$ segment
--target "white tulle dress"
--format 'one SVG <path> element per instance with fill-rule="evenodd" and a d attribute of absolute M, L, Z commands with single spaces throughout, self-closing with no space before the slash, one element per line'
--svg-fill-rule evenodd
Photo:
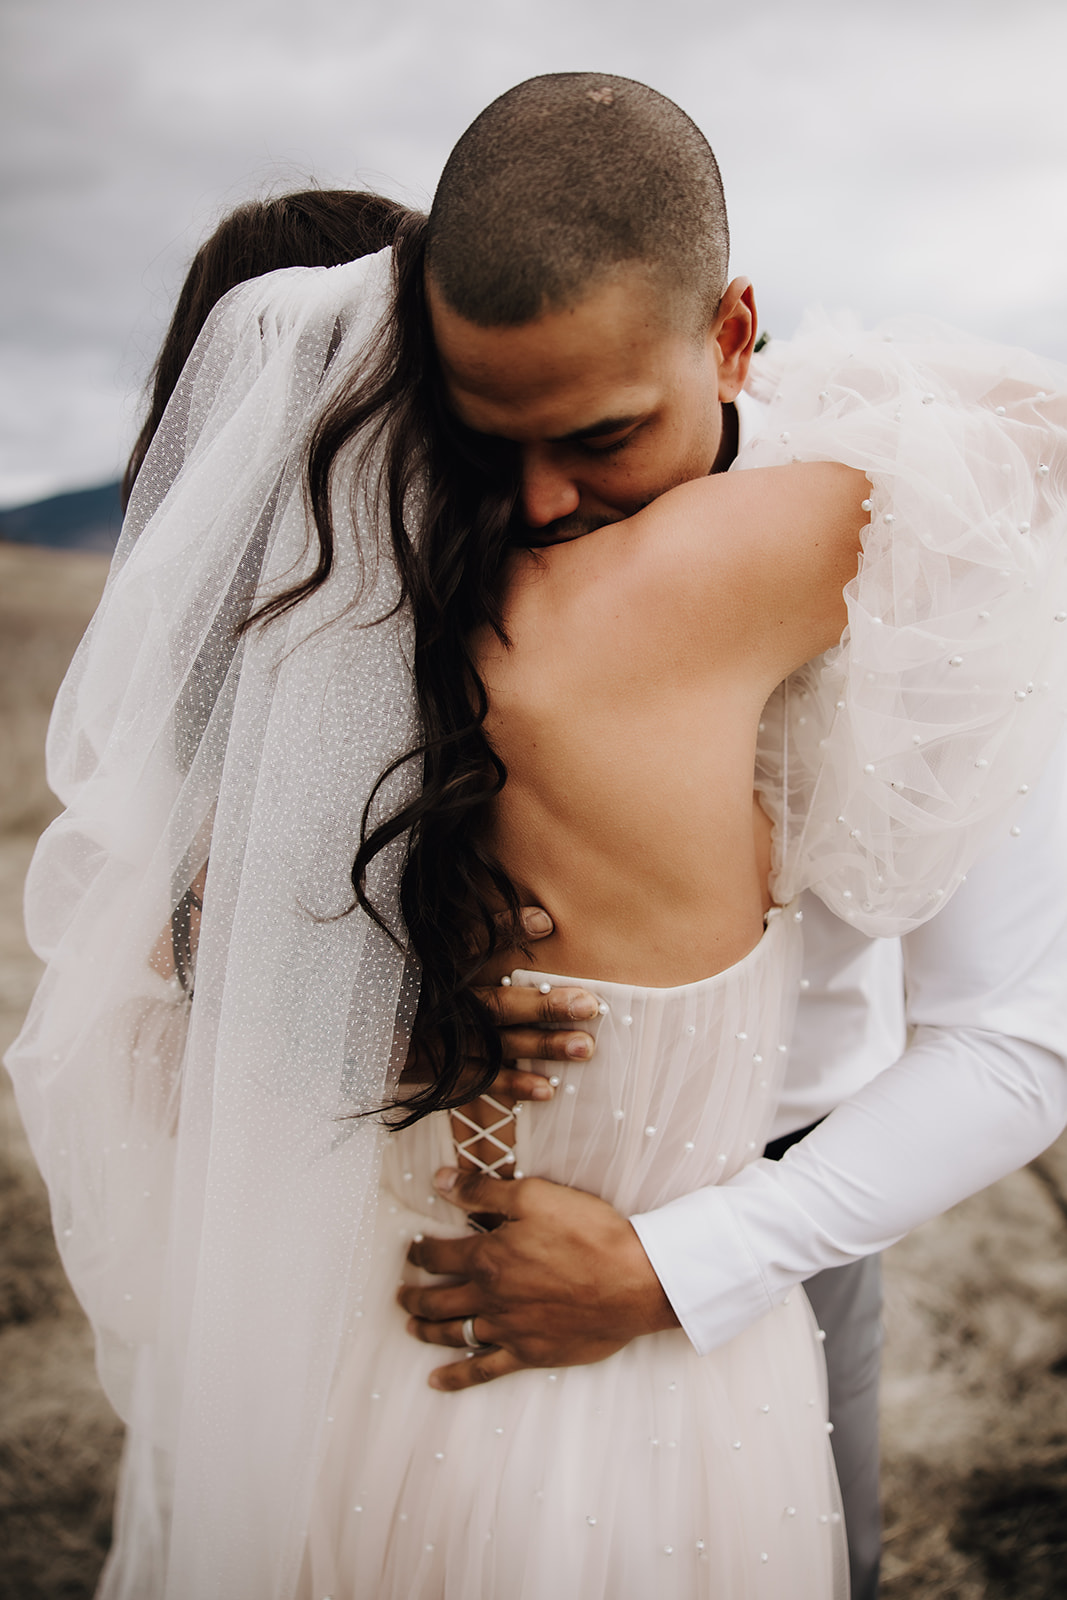
<path fill-rule="evenodd" d="M 300 462 L 324 400 L 360 373 L 392 293 L 389 253 L 342 268 L 280 272 L 233 291 L 206 327 L 144 465 L 104 599 L 60 694 L 49 739 L 50 782 L 68 808 L 41 840 L 26 890 L 30 938 L 48 969 L 8 1064 L 51 1199 L 60 1254 L 94 1328 L 102 1381 L 129 1430 L 104 1600 L 376 1600 L 389 1594 L 453 1600 L 646 1600 L 650 1596 L 833 1596 L 845 1583 L 815 1331 L 799 1291 L 722 1350 L 698 1360 L 680 1332 L 648 1337 L 592 1368 L 519 1374 L 468 1394 L 440 1395 L 424 1385 L 441 1352 L 408 1339 L 393 1299 L 411 1234 L 465 1225 L 430 1196 L 429 1175 L 452 1154 L 449 1124 L 438 1117 L 397 1138 L 350 1112 L 381 1106 L 394 1091 L 416 994 L 402 954 L 351 903 L 349 875 L 364 806 L 379 772 L 417 739 L 410 636 L 372 487 L 346 455 L 337 479 L 354 512 L 328 584 L 280 624 L 235 636 L 255 592 L 273 592 L 312 570 Z M 862 468 L 871 480 L 871 523 L 841 645 L 778 690 L 762 719 L 757 781 L 776 824 L 774 897 L 782 908 L 744 962 L 704 982 L 665 992 L 595 984 L 609 1005 L 594 1063 L 568 1068 L 554 1102 L 519 1115 L 517 1165 L 643 1211 L 758 1160 L 782 1070 L 803 930 L 789 907 L 807 886 L 868 934 L 898 934 L 936 912 L 988 839 L 1007 830 L 1062 726 L 1067 682 L 1067 377 L 1055 365 L 919 323 L 871 334 L 821 321 L 759 358 L 753 382 L 768 404 L 769 428 L 743 450 L 738 468 L 829 458 Z M 194 987 L 160 976 L 159 941 L 209 861 Z M 377 899 L 394 896 L 400 856 L 378 858 Z"/>
<path fill-rule="evenodd" d="M 415 1233 L 461 1234 L 465 1220 L 432 1193 L 427 1176 L 454 1156 L 450 1118 L 441 1113 L 390 1139 L 385 1157 L 372 1283 L 332 1401 L 328 1449 L 311 1528 L 308 1596 L 389 1600 L 609 1600 L 845 1596 L 844 1534 L 829 1444 L 822 1353 L 810 1307 L 800 1289 L 757 1325 L 708 1357 L 698 1358 L 680 1329 L 645 1337 L 599 1364 L 555 1371 L 534 1370 L 455 1396 L 428 1390 L 425 1378 L 448 1352 L 412 1345 L 393 1297 L 405 1250 Z M 772 911 L 762 941 L 739 964 L 704 981 L 666 990 L 593 983 L 609 1010 L 600 1022 L 595 1062 L 563 1068 L 555 1101 L 523 1106 L 515 1125 L 515 1163 L 524 1170 L 601 1195 L 629 1214 L 729 1177 L 763 1149 L 782 1074 L 799 972 L 801 933 L 793 907 Z M 541 982 L 544 975 L 515 973 L 513 982 Z"/>

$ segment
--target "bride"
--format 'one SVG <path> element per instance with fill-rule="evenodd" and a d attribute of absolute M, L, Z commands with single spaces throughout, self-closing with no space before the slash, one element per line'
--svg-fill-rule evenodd
<path fill-rule="evenodd" d="M 1049 740 L 1063 677 L 1056 614 L 1064 596 L 1047 368 L 940 333 L 884 340 L 818 327 L 756 372 L 773 421 L 727 476 L 633 488 L 635 504 L 548 507 L 546 549 L 513 542 L 511 458 L 480 431 L 537 452 L 544 438 L 592 453 L 632 450 L 670 398 L 630 384 L 622 410 L 547 414 L 522 336 L 539 319 L 537 349 L 638 352 L 660 314 L 622 270 L 565 308 L 509 324 L 497 368 L 430 257 L 432 321 L 451 409 L 426 377 L 425 232 L 414 226 L 390 255 L 323 272 L 283 272 L 236 290 L 210 320 L 143 465 L 105 599 L 61 693 L 50 737 L 50 780 L 69 808 L 42 841 L 28 887 L 30 933 L 50 966 L 10 1064 L 52 1201 L 63 1258 L 96 1329 L 102 1377 L 130 1427 L 107 1597 L 321 1596 L 834 1595 L 846 1586 L 816 1331 L 801 1293 L 707 1359 L 668 1326 L 589 1367 L 521 1373 L 458 1397 L 428 1387 L 438 1353 L 411 1344 L 394 1297 L 410 1244 L 465 1229 L 429 1180 L 462 1143 L 478 1157 L 604 1195 L 625 1215 L 734 1173 L 762 1149 L 782 1068 L 802 932 L 792 901 L 808 885 L 871 932 L 916 925 L 951 891 Z M 557 924 L 542 964 L 579 978 L 601 997 L 597 1063 L 566 1068 L 556 1095 L 489 1134 L 463 1102 L 492 1081 L 497 1045 L 467 991 L 474 973 L 541 985 L 497 930 L 529 895 Z M 160 927 L 205 883 L 193 989 L 152 959 Z M 713 341 L 714 391 L 743 383 L 752 331 L 737 295 Z M 399 1081 L 413 1029 L 435 1071 L 427 1085 Z M 472 1039 L 487 1051 L 482 1083 L 460 1076 Z M 517 378 L 528 408 L 498 415 Z"/>

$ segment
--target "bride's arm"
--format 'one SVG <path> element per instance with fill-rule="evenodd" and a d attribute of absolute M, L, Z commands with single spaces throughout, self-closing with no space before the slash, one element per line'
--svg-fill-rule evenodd
<path fill-rule="evenodd" d="M 636 615 L 657 638 L 658 659 L 680 677 L 711 663 L 716 670 L 750 668 L 770 690 L 792 671 L 837 643 L 847 622 L 844 590 L 857 573 L 862 535 L 870 519 L 870 486 L 863 472 L 832 462 L 816 462 L 717 475 L 682 485 L 659 498 L 630 521 L 638 552 L 630 567 Z"/>

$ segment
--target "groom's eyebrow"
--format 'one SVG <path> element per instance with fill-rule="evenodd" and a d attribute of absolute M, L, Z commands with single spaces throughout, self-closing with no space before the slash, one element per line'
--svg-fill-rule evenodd
<path fill-rule="evenodd" d="M 607 418 L 560 436 L 552 436 L 548 442 L 557 443 L 578 442 L 608 436 L 632 426 L 641 420 L 639 415 L 612 418 Z"/>

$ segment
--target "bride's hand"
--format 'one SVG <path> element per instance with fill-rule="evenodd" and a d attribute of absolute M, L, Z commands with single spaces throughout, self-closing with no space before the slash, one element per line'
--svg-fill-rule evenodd
<path fill-rule="evenodd" d="M 536 1178 L 507 1181 L 446 1168 L 434 1179 L 441 1196 L 467 1212 L 496 1213 L 507 1220 L 493 1231 L 459 1239 L 425 1238 L 412 1243 L 408 1258 L 412 1264 L 453 1280 L 442 1287 L 405 1286 L 398 1299 L 410 1316 L 408 1331 L 420 1341 L 463 1350 L 465 1321 L 484 1347 L 432 1372 L 430 1385 L 441 1390 L 461 1390 L 528 1367 L 570 1366 L 603 1360 L 638 1335 L 678 1325 L 676 1317 L 631 1224 L 602 1199 Z"/>

